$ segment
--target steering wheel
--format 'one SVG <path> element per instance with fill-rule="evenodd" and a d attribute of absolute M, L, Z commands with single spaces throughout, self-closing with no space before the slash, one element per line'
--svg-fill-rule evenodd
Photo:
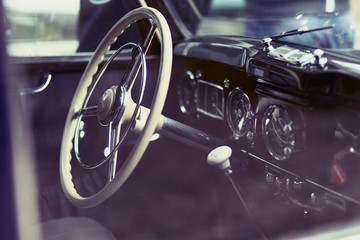
<path fill-rule="evenodd" d="M 120 188 L 130 175 L 137 165 L 145 151 L 155 130 L 161 128 L 162 120 L 161 114 L 165 101 L 169 85 L 172 63 L 172 42 L 169 27 L 163 15 L 155 9 L 147 7 L 142 7 L 131 11 L 119 20 L 106 35 L 95 51 L 82 76 L 70 106 L 65 125 L 62 141 L 60 157 L 60 174 L 62 187 L 66 197 L 74 206 L 85 208 L 96 206 L 106 200 Z M 91 196 L 83 197 L 77 191 L 73 182 L 71 170 L 72 150 L 77 156 L 77 143 L 80 118 L 90 115 L 97 116 L 100 124 L 108 127 L 109 131 L 108 155 L 105 160 L 110 159 L 110 172 L 113 172 L 102 189 Z M 141 19 L 148 19 L 151 27 L 142 45 L 130 44 L 138 52 L 137 57 L 133 58 L 120 84 L 110 88 L 100 98 L 97 106 L 87 107 L 88 101 L 99 78 L 92 79 L 109 48 L 123 32 L 132 24 Z M 161 50 L 157 85 L 150 109 L 140 106 L 142 96 L 138 96 L 135 102 L 132 98 L 131 89 L 141 68 L 145 69 L 145 56 L 155 34 L 158 36 Z M 117 148 L 123 140 L 119 138 L 121 127 L 124 123 L 139 134 L 138 138 L 129 155 L 120 168 L 116 171 Z M 143 78 L 146 77 L 146 71 L 142 70 Z M 113 56 L 117 54 L 122 50 L 118 50 Z M 106 71 L 104 67 L 100 72 Z"/>

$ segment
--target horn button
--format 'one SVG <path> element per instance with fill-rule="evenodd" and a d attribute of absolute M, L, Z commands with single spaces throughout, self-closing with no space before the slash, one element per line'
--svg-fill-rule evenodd
<path fill-rule="evenodd" d="M 118 113 L 122 113 L 124 112 L 125 100 L 126 92 L 124 88 L 120 87 L 118 92 L 117 94 L 117 89 L 116 87 L 112 87 L 105 91 L 101 97 L 98 102 L 97 109 L 97 115 L 99 120 L 102 124 L 106 125 L 111 121 L 118 117 Z M 114 108 L 114 106 L 116 102 L 117 102 L 116 106 Z M 118 103 L 116 100 L 118 99 Z"/>

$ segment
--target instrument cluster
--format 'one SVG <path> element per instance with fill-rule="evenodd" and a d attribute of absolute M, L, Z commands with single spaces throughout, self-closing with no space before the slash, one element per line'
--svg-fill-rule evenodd
<path fill-rule="evenodd" d="M 358 170 L 360 166 L 360 130 L 359 126 L 360 116 L 359 111 L 350 111 L 347 105 L 338 103 L 346 103 L 339 94 L 337 103 L 325 101 L 327 95 L 316 94 L 318 101 L 314 101 L 311 94 L 303 95 L 299 90 L 303 85 L 299 78 L 304 77 L 277 67 L 269 67 L 264 63 L 256 62 L 257 66 L 245 70 L 219 65 L 215 68 L 213 64 L 201 62 L 197 67 L 205 71 L 201 71 L 192 66 L 187 70 L 177 74 L 177 104 L 182 114 L 183 120 L 192 127 L 222 140 L 222 144 L 228 145 L 238 152 L 241 161 L 237 162 L 245 169 L 251 171 L 264 171 L 265 164 L 265 181 L 267 185 L 273 186 L 275 192 L 283 191 L 297 203 L 299 192 L 303 193 L 306 201 L 299 203 L 309 207 L 307 199 L 312 199 L 310 205 L 316 207 L 326 205 L 334 206 L 342 211 L 347 208 L 341 194 L 348 194 L 355 199 L 360 199 L 360 194 L 352 188 L 359 185 Z M 310 182 L 315 183 L 330 189 L 338 189 L 339 194 L 325 193 L 321 191 L 313 192 Z M 316 85 L 327 79 L 309 79 L 309 83 Z M 211 140 L 205 139 L 206 145 Z"/>
<path fill-rule="evenodd" d="M 360 165 L 360 101 L 358 72 L 354 60 L 347 58 L 342 58 L 334 53 L 317 49 L 305 49 L 301 46 L 287 45 L 275 42 L 268 46 L 259 45 L 248 39 L 240 39 L 239 43 L 232 43 L 231 51 L 215 50 L 202 43 L 196 44 L 187 43 L 179 47 L 177 53 L 180 68 L 175 69 L 173 84 L 177 84 L 178 103 L 173 100 L 171 107 L 177 104 L 181 111 L 174 112 L 175 117 L 194 129 L 203 132 L 202 146 L 209 147 L 220 144 L 229 146 L 236 152 L 233 161 L 243 173 L 255 180 L 264 181 L 270 189 L 269 193 L 293 204 L 302 209 L 322 212 L 324 208 L 335 209 L 345 212 L 355 205 L 360 207 L 360 193 L 356 188 L 360 183 L 359 173 Z"/>
<path fill-rule="evenodd" d="M 241 87 L 237 86 L 235 82 L 225 78 L 219 85 L 205 80 L 201 72 L 187 70 L 179 80 L 177 87 L 178 102 L 181 112 L 187 115 L 197 118 L 202 115 L 213 119 L 222 120 L 226 128 L 230 129 L 231 135 L 229 139 L 237 140 L 244 139 L 248 146 L 239 146 L 243 148 L 253 149 L 260 138 L 266 150 L 273 160 L 278 161 L 283 161 L 291 158 L 292 154 L 298 150 L 299 146 L 303 144 L 304 140 L 304 135 L 293 119 L 286 106 L 279 104 L 271 104 L 271 100 L 265 108 L 261 102 L 262 107 L 258 106 L 259 101 L 262 97 L 258 94 L 254 93 L 249 95 L 247 91 Z"/>
<path fill-rule="evenodd" d="M 352 169 L 346 169 L 346 162 L 350 160 L 349 151 L 352 155 L 360 156 L 360 148 L 358 120 L 360 116 L 356 115 L 336 114 L 336 110 L 312 110 L 306 98 L 297 98 L 292 95 L 274 90 L 263 84 L 262 80 L 258 77 L 256 86 L 246 87 L 247 79 L 242 75 L 232 75 L 228 72 L 229 77 L 215 75 L 211 72 L 202 72 L 198 70 L 186 70 L 179 79 L 177 86 L 178 105 L 181 112 L 202 130 L 221 138 L 230 145 L 244 151 L 252 153 L 259 157 L 282 166 L 286 165 L 289 170 L 294 171 L 313 179 L 317 178 L 318 172 L 325 171 L 329 173 L 327 183 L 346 184 L 346 177 L 348 182 L 353 182 L 350 178 L 348 172 Z M 309 171 L 308 166 L 311 166 L 313 171 Z M 214 82 L 215 78 L 220 80 Z"/>

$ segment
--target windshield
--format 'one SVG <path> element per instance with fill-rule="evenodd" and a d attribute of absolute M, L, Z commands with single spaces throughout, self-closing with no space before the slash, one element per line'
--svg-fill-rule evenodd
<path fill-rule="evenodd" d="M 294 0 L 292 1 L 280 0 L 193 0 L 195 12 L 199 16 L 197 21 L 183 21 L 188 18 L 188 11 L 184 11 L 180 4 L 173 2 L 173 9 L 194 35 L 207 35 L 211 34 L 222 35 L 235 35 L 260 38 L 261 39 L 281 34 L 285 32 L 298 29 L 303 30 L 329 27 L 328 29 L 316 31 L 302 35 L 300 34 L 280 39 L 283 41 L 293 42 L 316 47 L 338 49 L 358 49 L 360 40 L 356 40 L 360 33 L 359 25 L 360 23 L 358 11 L 360 2 L 356 0 L 320 0 L 316 1 L 308 0 Z"/>
<path fill-rule="evenodd" d="M 360 0 L 354 0 L 250 0 L 173 0 L 171 1 L 162 1 L 184 37 L 213 34 L 220 35 L 233 35 L 251 37 L 262 39 L 296 29 L 311 29 L 331 26 L 331 29 L 283 38 L 282 41 L 289 41 L 321 48 L 344 49 L 360 49 Z M 6 35 L 9 42 L 8 47 L 9 54 L 17 56 L 62 55 L 72 54 L 76 52 L 93 51 L 100 40 L 110 27 L 122 16 L 130 10 L 122 3 L 126 1 L 100 0 L 66 0 L 62 1 L 50 0 L 3 0 L 6 11 L 4 18 L 6 29 Z M 106 15 L 98 16 L 98 9 L 108 2 L 112 3 L 109 8 L 105 9 Z M 88 21 L 93 14 L 102 19 L 100 21 Z M 83 46 L 83 43 L 88 43 L 90 39 L 94 42 L 94 46 Z M 156 2 L 160 5 L 159 1 L 147 0 L 148 3 Z M 97 34 L 88 35 L 89 29 Z"/>

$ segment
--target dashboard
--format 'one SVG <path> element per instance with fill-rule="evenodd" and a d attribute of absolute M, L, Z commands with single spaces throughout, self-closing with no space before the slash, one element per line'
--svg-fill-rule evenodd
<path fill-rule="evenodd" d="M 238 219 L 244 216 L 242 204 L 221 172 L 205 163 L 205 155 L 218 146 L 225 145 L 231 147 L 233 153 L 230 159 L 234 178 L 242 190 L 252 212 L 270 236 L 283 235 L 283 229 L 298 231 L 303 227 L 346 219 L 359 216 L 360 202 L 360 193 L 357 188 L 360 182 L 358 171 L 360 162 L 359 146 L 360 93 L 356 59 L 342 57 L 338 54 L 327 51 L 315 54 L 315 50 L 283 43 L 271 43 L 276 52 L 268 51 L 261 41 L 247 38 L 215 37 L 188 39 L 175 44 L 173 65 L 169 91 L 163 113 L 166 123 L 174 124 L 174 128 L 167 129 L 175 139 L 190 144 L 190 148 L 182 148 L 178 151 L 166 146 L 166 157 L 163 153 L 165 138 L 155 141 L 157 154 L 161 155 L 157 164 L 150 164 L 155 159 L 152 155 L 143 171 L 153 176 L 152 167 L 157 170 L 166 163 L 170 164 L 177 161 L 168 161 L 163 158 L 178 158 L 178 164 L 169 169 L 161 167 L 161 174 L 178 172 L 177 178 L 189 185 L 190 190 L 186 189 L 171 199 L 181 199 L 183 193 L 193 198 L 193 182 L 201 180 L 200 190 L 207 189 L 214 179 L 217 191 L 227 191 L 216 195 L 216 201 L 226 205 L 223 209 L 215 211 L 221 215 L 224 210 L 224 226 L 233 225 L 235 231 L 241 231 Z M 34 94 L 31 101 L 36 133 L 36 150 L 39 154 L 38 162 L 42 170 L 52 168 L 53 172 L 58 172 L 58 163 L 49 161 L 59 150 L 63 125 L 77 82 L 73 80 L 79 79 L 90 57 L 78 55 L 67 58 L 43 58 L 24 64 L 31 76 L 29 83 L 35 83 L 52 73 L 54 80 L 43 94 Z M 123 72 L 129 59 L 125 56 L 116 59 L 105 76 L 105 80 L 116 82 Z M 103 144 L 108 136 L 106 131 L 94 129 L 94 132 L 87 131 L 88 140 L 96 139 L 99 146 L 97 153 L 103 155 Z M 154 56 L 148 59 L 150 80 L 156 68 L 158 59 Z M 210 199 L 215 190 L 211 189 L 201 203 Z M 90 159 L 97 158 L 90 150 L 83 154 Z M 152 96 L 144 95 L 144 104 L 150 102 Z M 53 106 L 45 111 L 43 107 L 44 99 L 48 105 Z M 42 173 L 41 179 L 48 178 L 47 173 Z M 188 173 L 194 174 L 191 180 L 186 177 Z M 86 149 L 88 142 L 83 141 L 82 146 Z M 210 212 L 206 215 L 209 219 L 214 216 Z M 14 59 L 22 64 L 24 59 Z M 158 188 L 164 182 L 153 185 Z M 113 206 L 119 206 L 116 198 Z M 93 127 L 90 122 L 85 129 Z M 157 204 L 159 194 L 155 192 Z M 51 181 L 41 181 L 44 185 Z M 52 196 L 49 202 L 54 203 Z"/>
<path fill-rule="evenodd" d="M 209 134 L 222 144 L 230 146 L 235 153 L 233 161 L 238 165 L 237 171 L 255 179 L 260 184 L 266 185 L 274 195 L 282 196 L 304 211 L 310 209 L 316 212 L 328 213 L 335 211 L 341 215 L 359 213 L 360 195 L 356 188 L 360 181 L 355 169 L 359 167 L 359 120 L 360 100 L 358 93 L 359 80 L 353 74 L 357 70 L 340 68 L 336 64 L 341 61 L 350 63 L 349 59 L 337 59 L 337 55 L 316 49 L 306 49 L 282 43 L 266 46 L 259 40 L 230 38 L 216 38 L 204 41 L 200 38 L 193 39 L 175 46 L 174 67 L 169 97 L 172 103 L 165 114 L 194 128 Z"/>

